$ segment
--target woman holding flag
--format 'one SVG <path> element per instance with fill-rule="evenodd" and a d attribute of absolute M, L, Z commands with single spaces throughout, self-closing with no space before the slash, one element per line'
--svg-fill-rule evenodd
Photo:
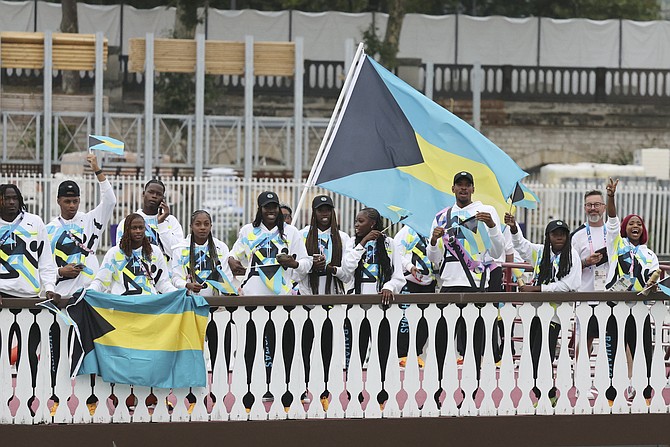
<path fill-rule="evenodd" d="M 191 217 L 191 232 L 183 243 L 178 244 L 174 251 L 172 259 L 172 282 L 178 288 L 186 288 L 192 293 L 204 296 L 225 295 L 238 295 L 237 290 L 231 282 L 233 276 L 227 261 L 229 256 L 229 250 L 226 244 L 212 236 L 212 220 L 210 214 L 204 210 L 196 210 Z"/>
<path fill-rule="evenodd" d="M 256 216 L 253 222 L 242 227 L 228 259 L 229 266 L 235 275 L 245 275 L 240 288 L 245 295 L 285 295 L 291 292 L 291 268 L 296 277 L 306 276 L 312 266 L 312 260 L 307 254 L 301 235 L 295 227 L 284 223 L 283 216 L 280 210 L 280 203 L 276 194 L 272 192 L 267 191 L 260 194 L 257 201 L 258 207 Z"/>
<path fill-rule="evenodd" d="M 357 214 L 355 222 L 355 237 L 348 242 L 343 260 L 342 267 L 349 275 L 353 275 L 354 279 L 353 294 L 370 294 L 379 293 L 382 297 L 382 304 L 390 304 L 394 299 L 394 295 L 400 293 L 406 282 L 403 272 L 402 259 L 393 239 L 383 234 L 381 216 L 377 210 L 372 208 L 364 208 Z"/>

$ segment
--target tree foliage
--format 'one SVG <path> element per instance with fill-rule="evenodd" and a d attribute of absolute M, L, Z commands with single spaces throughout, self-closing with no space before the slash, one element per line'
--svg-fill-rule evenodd
<path fill-rule="evenodd" d="M 588 18 L 597 20 L 615 18 L 639 20 L 659 19 L 660 8 L 658 0 L 401 0 L 407 13 L 440 14 L 460 13 L 479 16 L 500 15 L 511 17 L 522 17 L 537 16 L 559 18 Z M 273 10 L 294 9 L 313 12 L 333 10 L 348 12 L 356 12 L 373 11 L 390 13 L 394 7 L 394 0 L 209 0 L 209 7 L 221 9 L 246 9 Z M 204 6 L 206 0 L 127 0 L 123 3 L 139 8 L 151 8 L 159 6 L 176 6 L 180 2 L 195 8 Z M 108 4 L 120 4 L 121 0 L 86 0 L 87 3 Z"/>

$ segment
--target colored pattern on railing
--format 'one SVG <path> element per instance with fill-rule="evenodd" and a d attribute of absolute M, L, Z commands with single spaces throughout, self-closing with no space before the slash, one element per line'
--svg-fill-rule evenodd
<path fill-rule="evenodd" d="M 666 413 L 670 408 L 667 393 L 666 355 L 668 331 L 663 325 L 669 310 L 661 300 L 652 305 L 602 302 L 595 307 L 585 303 L 473 305 L 435 304 L 382 307 L 377 305 L 213 308 L 208 322 L 205 359 L 209 372 L 207 387 L 169 390 L 105 383 L 98 377 L 80 376 L 70 382 L 67 355 L 68 328 L 47 311 L 0 309 L 0 423 L 7 424 L 294 419 L 521 415 L 526 414 L 557 414 Z M 592 317 L 597 321 L 599 337 L 591 357 L 586 356 L 587 326 Z M 465 321 L 466 349 L 461 363 L 455 340 L 457 320 Z M 628 378 L 624 341 L 635 339 L 632 378 Z M 484 351 L 478 372 L 474 345 L 480 325 L 483 329 Z M 551 336 L 559 324 L 556 360 L 550 357 Z M 633 338 L 625 333 L 633 326 L 637 329 Z M 575 342 L 582 348 L 575 357 Z M 578 326 L 578 340 L 572 339 Z"/>

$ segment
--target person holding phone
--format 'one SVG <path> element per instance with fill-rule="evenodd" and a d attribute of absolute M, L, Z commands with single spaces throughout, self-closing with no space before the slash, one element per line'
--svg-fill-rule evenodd
<path fill-rule="evenodd" d="M 344 248 L 351 237 L 339 229 L 332 199 L 326 195 L 317 195 L 312 202 L 312 213 L 310 225 L 301 230 L 308 255 L 312 255 L 312 267 L 308 274 L 298 279 L 300 295 L 316 294 L 342 294 L 346 292 L 345 285 L 353 279 L 341 267 Z"/>
<path fill-rule="evenodd" d="M 117 200 L 112 187 L 99 165 L 95 154 L 91 153 L 85 157 L 98 182 L 101 198 L 100 202 L 94 209 L 87 212 L 79 211 L 80 205 L 80 186 L 72 180 L 63 181 L 58 187 L 57 202 L 60 208 L 60 214 L 49 222 L 46 227 L 57 268 L 56 292 L 65 297 L 70 296 L 79 289 L 87 287 L 92 281 L 99 268 L 99 262 L 95 254 L 103 234 L 109 223 Z"/>
<path fill-rule="evenodd" d="M 312 258 L 308 256 L 301 235 L 295 227 L 284 223 L 278 198 L 275 192 L 267 191 L 260 194 L 257 200 L 258 208 L 254 221 L 242 227 L 228 259 L 229 265 L 233 273 L 244 277 L 241 283 L 242 292 L 246 295 L 286 295 L 291 293 L 291 285 L 292 273 L 297 277 L 305 275 L 312 268 Z"/>
<path fill-rule="evenodd" d="M 184 240 L 184 233 L 181 225 L 175 216 L 171 214 L 170 207 L 166 198 L 166 188 L 163 182 L 157 179 L 151 179 L 146 184 L 142 196 L 142 207 L 135 212 L 143 217 L 146 225 L 146 234 L 152 244 L 159 246 L 165 257 L 169 265 L 172 255 L 173 249 Z M 121 239 L 125 222 L 122 220 L 117 227 L 117 241 Z"/>

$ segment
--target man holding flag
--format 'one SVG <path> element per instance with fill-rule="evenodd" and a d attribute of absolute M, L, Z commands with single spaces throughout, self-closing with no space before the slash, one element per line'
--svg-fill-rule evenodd
<path fill-rule="evenodd" d="M 46 227 L 57 268 L 56 292 L 62 296 L 70 296 L 78 289 L 87 287 L 92 281 L 99 268 L 99 263 L 95 254 L 103 233 L 108 225 L 116 202 L 116 197 L 110 183 L 99 166 L 96 155 L 90 152 L 86 157 L 90 167 L 97 179 L 100 187 L 101 200 L 97 207 L 85 213 L 79 211 L 80 201 L 80 189 L 78 184 L 71 180 L 63 181 L 58 188 L 57 202 L 60 208 L 60 214 L 51 221 Z"/>
<path fill-rule="evenodd" d="M 439 269 L 442 282 L 441 293 L 460 292 L 483 292 L 487 289 L 491 269 L 495 260 L 503 255 L 505 250 L 505 240 L 500 228 L 500 219 L 495 209 L 478 201 L 471 201 L 474 190 L 474 179 L 471 173 L 462 171 L 455 174 L 452 189 L 456 201 L 455 205 L 440 211 L 433 220 L 430 243 L 427 249 L 428 257 Z M 478 374 L 481 357 L 484 351 L 483 327 L 475 325 L 474 351 Z M 466 332 L 461 318 L 456 328 L 457 336 L 457 349 L 461 357 L 464 356 Z"/>

